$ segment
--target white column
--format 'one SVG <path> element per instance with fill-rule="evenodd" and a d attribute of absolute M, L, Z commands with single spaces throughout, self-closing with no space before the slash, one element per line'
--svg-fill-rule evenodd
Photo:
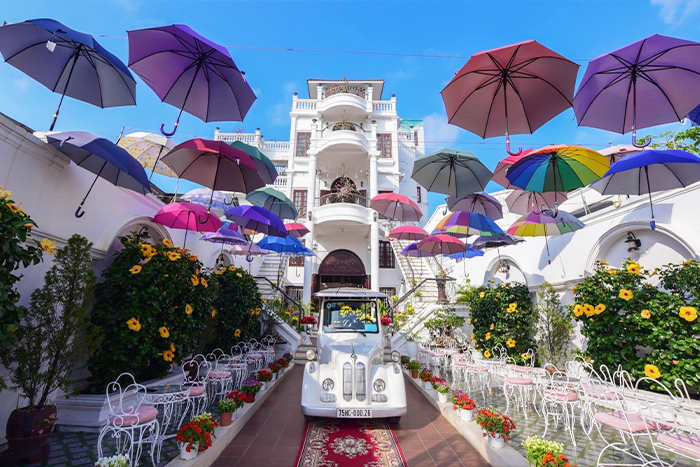
<path fill-rule="evenodd" d="M 371 249 L 370 261 L 371 285 L 371 290 L 375 291 L 379 291 L 379 232 L 378 215 L 373 211 L 372 216 L 370 241 Z"/>
<path fill-rule="evenodd" d="M 374 197 L 378 194 L 378 187 L 377 160 L 378 158 L 375 150 L 370 151 L 369 186 L 369 197 L 370 199 Z"/>
<path fill-rule="evenodd" d="M 317 180 L 317 158 L 316 154 L 309 154 L 308 174 L 307 195 L 307 212 L 311 212 L 315 206 L 315 200 Z"/>
<path fill-rule="evenodd" d="M 306 256 L 304 263 L 304 282 L 302 294 L 302 301 L 308 304 L 311 300 L 312 283 L 314 268 L 315 256 Z M 312 218 L 313 214 L 312 211 L 308 211 L 309 222 L 308 226 L 309 232 L 306 237 L 307 241 L 307 247 L 313 249 L 315 238 L 314 236 L 315 232 L 314 223 Z"/>

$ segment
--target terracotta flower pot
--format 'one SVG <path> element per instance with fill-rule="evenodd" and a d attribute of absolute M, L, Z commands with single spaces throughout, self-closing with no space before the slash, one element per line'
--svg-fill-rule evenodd
<path fill-rule="evenodd" d="M 253 403 L 255 401 L 256 393 L 244 393 L 245 401 L 245 402 L 249 403 Z"/>
<path fill-rule="evenodd" d="M 30 411 L 26 409 L 17 409 L 12 411 L 7 421 L 6 429 L 8 445 L 8 449 L 3 453 L 0 459 L 0 465 L 13 465 L 24 459 L 31 463 L 37 463 L 47 459 L 50 451 L 48 440 L 56 420 L 57 410 L 54 405 L 37 411 Z"/>
<path fill-rule="evenodd" d="M 220 413 L 220 426 L 228 426 L 231 424 L 233 412 L 228 412 L 226 413 Z"/>
<path fill-rule="evenodd" d="M 413 379 L 417 379 L 419 374 L 419 371 L 416 370 L 411 372 L 412 376 Z"/>

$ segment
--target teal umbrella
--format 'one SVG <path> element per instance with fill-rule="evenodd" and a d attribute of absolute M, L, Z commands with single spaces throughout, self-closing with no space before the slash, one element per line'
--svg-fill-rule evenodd
<path fill-rule="evenodd" d="M 256 147 L 239 141 L 232 142 L 229 142 L 228 144 L 247 153 L 252 159 L 262 179 L 265 184 L 272 184 L 276 179 L 278 175 L 277 171 L 272 161 Z"/>
<path fill-rule="evenodd" d="M 270 187 L 263 187 L 252 191 L 246 195 L 246 199 L 252 204 L 256 206 L 261 207 L 275 214 L 282 219 L 296 219 L 298 216 L 298 212 L 293 202 L 285 195 L 279 191 Z"/>
<path fill-rule="evenodd" d="M 418 183 L 429 191 L 446 194 L 455 197 L 459 197 L 477 192 L 484 191 L 493 174 L 474 154 L 466 151 L 459 151 L 448 149 L 443 149 L 415 160 L 411 177 Z"/>

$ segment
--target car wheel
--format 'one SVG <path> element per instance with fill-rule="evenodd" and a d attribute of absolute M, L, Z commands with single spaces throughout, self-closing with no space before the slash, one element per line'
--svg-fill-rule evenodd
<path fill-rule="evenodd" d="M 401 418 L 400 416 L 398 417 L 392 417 L 388 418 L 388 423 L 392 425 L 398 424 Z"/>
<path fill-rule="evenodd" d="M 315 416 L 305 415 L 304 416 L 305 421 L 309 422 L 313 422 L 315 420 Z"/>

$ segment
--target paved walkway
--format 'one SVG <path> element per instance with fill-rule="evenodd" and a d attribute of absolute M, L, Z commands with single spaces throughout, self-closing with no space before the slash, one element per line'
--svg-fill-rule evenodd
<path fill-rule="evenodd" d="M 304 434 L 305 422 L 299 407 L 303 369 L 303 365 L 297 365 L 269 397 L 212 466 L 219 467 L 249 466 L 260 467 L 271 466 L 278 467 L 293 467 Z M 420 392 L 407 382 L 406 387 L 408 403 L 408 412 L 394 428 L 402 450 L 410 467 L 457 466 L 473 467 L 489 465 L 437 410 L 426 399 Z"/>

